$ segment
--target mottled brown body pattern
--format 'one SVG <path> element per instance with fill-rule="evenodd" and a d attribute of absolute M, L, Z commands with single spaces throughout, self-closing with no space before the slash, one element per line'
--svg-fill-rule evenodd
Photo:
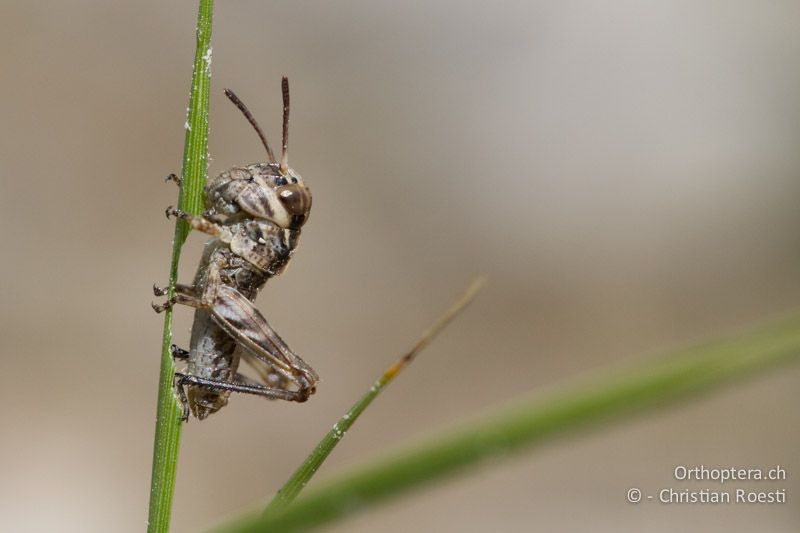
<path fill-rule="evenodd" d="M 173 356 L 187 361 L 186 373 L 177 373 L 175 383 L 187 419 L 189 411 L 201 420 L 226 405 L 231 392 L 243 392 L 271 398 L 303 402 L 314 392 L 318 377 L 312 368 L 293 352 L 273 329 L 253 304 L 256 296 L 268 279 L 279 274 L 285 267 L 297 246 L 302 226 L 308 218 L 311 205 L 311 194 L 298 173 L 288 167 L 287 147 L 288 133 L 288 82 L 283 78 L 284 111 L 282 160 L 277 162 L 262 131 L 242 102 L 230 90 L 225 92 L 253 125 L 266 148 L 270 161 L 233 168 L 210 180 L 205 187 L 207 209 L 202 216 L 194 216 L 172 208 L 167 208 L 167 214 L 183 218 L 195 229 L 214 236 L 207 244 L 192 285 L 176 285 L 176 296 L 154 309 L 161 311 L 177 303 L 196 307 L 189 352 L 173 346 Z M 247 360 L 259 375 L 256 380 L 237 372 L 241 359 Z M 166 291 L 156 288 L 156 294 L 164 295 Z M 180 180 L 173 175 L 172 179 L 180 184 Z"/>

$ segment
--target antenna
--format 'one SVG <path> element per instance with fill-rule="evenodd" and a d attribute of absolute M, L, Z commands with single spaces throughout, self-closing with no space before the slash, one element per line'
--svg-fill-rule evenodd
<path fill-rule="evenodd" d="M 282 79 L 283 112 L 282 145 L 282 156 L 280 166 L 280 172 L 285 175 L 288 170 L 288 134 L 289 116 L 290 102 L 288 78 L 284 76 Z"/>
<path fill-rule="evenodd" d="M 267 140 L 262 130 L 249 110 L 245 105 L 232 90 L 225 88 L 224 92 L 231 102 L 239 109 L 254 128 L 261 140 L 266 150 L 271 163 L 276 163 L 276 159 L 272 150 L 269 145 Z M 284 154 L 286 141 L 285 142 L 286 133 L 284 133 Z M 284 118 L 284 123 L 286 122 L 286 118 Z M 284 124 L 284 131 L 286 126 Z"/>

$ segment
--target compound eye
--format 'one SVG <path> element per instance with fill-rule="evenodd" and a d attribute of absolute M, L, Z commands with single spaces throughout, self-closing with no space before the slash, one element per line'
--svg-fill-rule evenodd
<path fill-rule="evenodd" d="M 297 216 L 306 215 L 311 206 L 311 196 L 307 188 L 294 184 L 289 184 L 278 188 L 276 192 L 281 202 L 289 214 L 293 216 Z"/>

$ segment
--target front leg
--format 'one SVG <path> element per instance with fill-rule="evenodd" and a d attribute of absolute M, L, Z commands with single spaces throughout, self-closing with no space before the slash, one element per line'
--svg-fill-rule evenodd
<path fill-rule="evenodd" d="M 176 208 L 170 206 L 165 209 L 165 214 L 168 219 L 172 216 L 183 219 L 194 229 L 218 238 L 225 243 L 230 243 L 233 237 L 230 231 L 226 228 L 203 216 L 196 216 Z"/>

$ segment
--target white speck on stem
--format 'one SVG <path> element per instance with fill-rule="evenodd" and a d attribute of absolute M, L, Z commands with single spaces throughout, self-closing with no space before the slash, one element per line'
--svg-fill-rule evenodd
<path fill-rule="evenodd" d="M 336 440 L 340 440 L 344 435 L 346 433 L 342 431 L 339 427 L 338 421 L 332 428 L 333 432 L 333 436 Z"/>

